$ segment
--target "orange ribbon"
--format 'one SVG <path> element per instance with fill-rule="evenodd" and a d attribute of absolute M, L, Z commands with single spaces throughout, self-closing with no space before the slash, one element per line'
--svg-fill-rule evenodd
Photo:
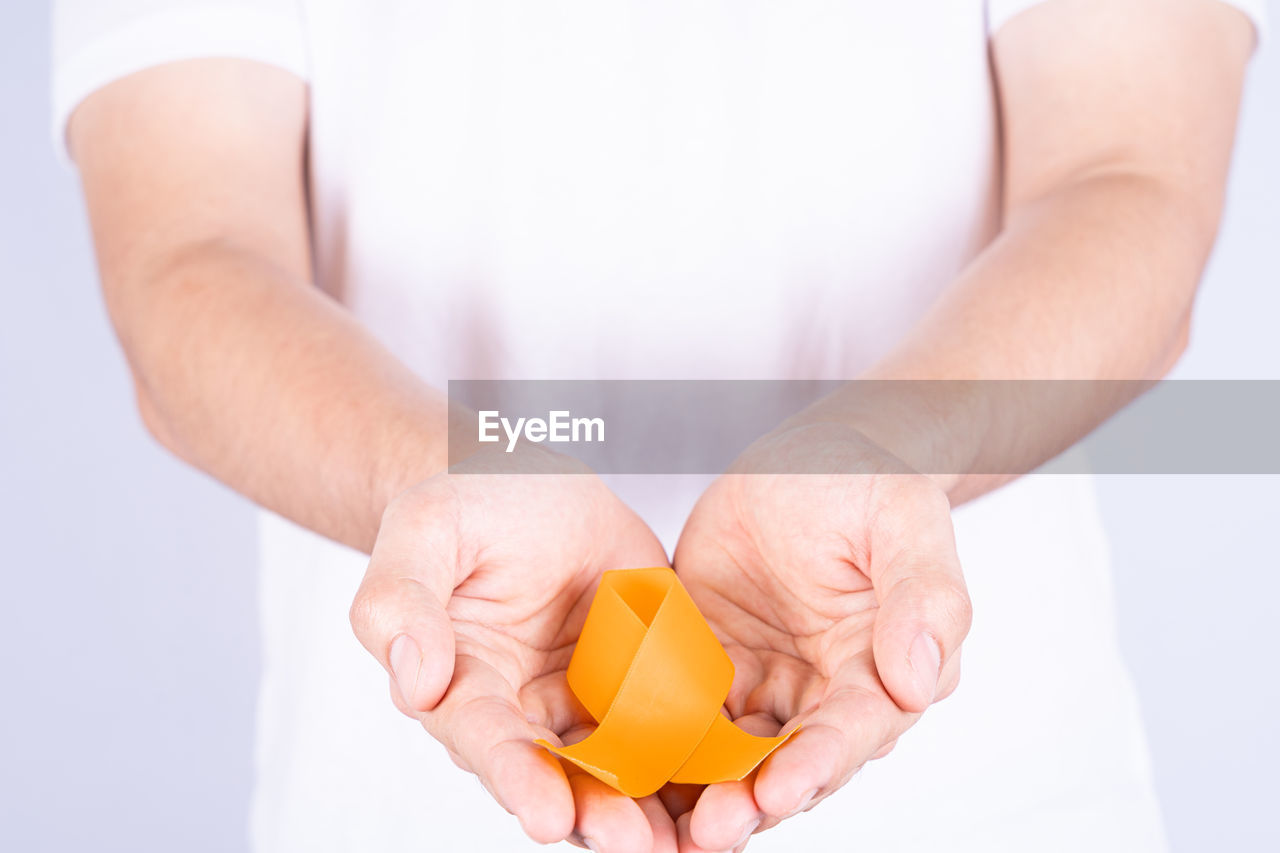
<path fill-rule="evenodd" d="M 559 748 L 542 739 L 536 742 L 632 798 L 652 794 L 668 782 L 706 784 L 743 778 L 791 735 L 764 738 L 746 733 L 720 713 L 734 677 L 733 663 L 673 571 L 664 567 L 605 572 L 592 603 L 567 672 L 568 685 L 599 726 L 582 742 Z"/>

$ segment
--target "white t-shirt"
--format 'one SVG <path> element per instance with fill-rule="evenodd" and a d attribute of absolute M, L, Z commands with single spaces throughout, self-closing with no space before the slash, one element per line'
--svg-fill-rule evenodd
<path fill-rule="evenodd" d="M 311 85 L 310 169 L 317 279 L 430 383 L 456 378 L 836 378 L 853 377 L 896 341 L 997 230 L 999 151 L 987 40 L 1008 17 L 1039 0 L 790 0 L 783 2 L 636 0 L 405 0 L 63 0 L 56 8 L 54 92 L 56 132 L 83 96 L 116 77 L 169 60 L 212 55 L 257 59 L 290 69 Z M 957 537 L 976 611 L 961 687 L 828 803 L 753 840 L 751 850 L 1150 851 L 1164 849 L 1137 707 L 1115 643 L 1107 551 L 1087 478 L 1032 476 L 956 512 Z M 532 846 L 475 781 L 452 766 L 441 747 L 390 705 L 385 674 L 351 636 L 346 614 L 366 558 L 264 513 L 261 540 L 264 656 L 252 836 L 257 851 L 517 850 Z M 671 547 L 704 478 L 618 477 L 613 482 Z M 1261 21 L 1261 0 L 1232 0 Z"/>

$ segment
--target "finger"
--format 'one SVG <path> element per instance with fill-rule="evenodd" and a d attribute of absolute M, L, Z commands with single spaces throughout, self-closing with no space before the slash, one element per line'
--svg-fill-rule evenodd
<path fill-rule="evenodd" d="M 876 668 L 885 688 L 904 711 L 921 712 L 939 696 L 941 670 L 960 645 L 970 628 L 971 606 L 957 556 L 947 500 L 940 491 L 911 486 L 919 490 L 892 501 L 897 510 L 878 515 L 874 524 L 870 573 L 879 601 L 873 640 Z"/>
<path fill-rule="evenodd" d="M 565 671 L 561 670 L 540 676 L 525 684 L 519 691 L 519 703 L 525 712 L 526 718 L 535 723 L 544 726 L 569 742 L 573 742 L 571 732 L 577 727 L 594 722 L 589 713 L 573 693 L 568 684 Z M 583 731 L 582 738 L 589 732 L 589 728 Z"/>
<path fill-rule="evenodd" d="M 699 845 L 692 837 L 690 830 L 690 824 L 692 817 L 691 813 L 687 813 L 680 816 L 676 823 L 678 849 L 679 853 L 723 853 L 723 850 L 710 849 Z M 747 846 L 749 837 L 732 849 L 732 853 L 741 853 Z"/>
<path fill-rule="evenodd" d="M 404 704 L 414 711 L 430 711 L 445 693 L 452 675 L 455 652 L 453 627 L 445 609 L 458 568 L 437 558 L 439 554 L 457 554 L 455 527 L 448 523 L 449 514 L 438 506 L 424 506 L 423 498 L 393 505 L 384 516 L 381 531 L 364 578 L 350 609 L 350 620 L 358 640 L 383 665 L 398 686 Z"/>
<path fill-rule="evenodd" d="M 579 769 L 574 769 L 568 774 L 577 816 L 575 831 L 587 848 L 602 853 L 650 853 L 654 848 L 654 837 L 650 817 L 638 802 L 620 793 L 593 776 Z M 673 825 L 664 835 L 675 836 Z"/>
<path fill-rule="evenodd" d="M 678 818 L 676 822 L 678 845 L 679 853 L 721 853 L 721 851 L 709 850 L 697 844 L 692 838 L 690 830 L 691 813 L 685 813 Z"/>
<path fill-rule="evenodd" d="M 849 660 L 834 676 L 826 694 L 814 710 L 789 724 L 801 726 L 794 736 L 766 759 L 758 771 L 753 792 L 756 803 L 764 814 L 780 819 L 792 816 L 841 786 L 882 747 L 895 739 L 912 724 L 918 715 L 904 713 L 874 682 L 874 674 L 867 671 L 872 663 L 863 656 Z"/>
<path fill-rule="evenodd" d="M 745 842 L 760 824 L 764 816 L 754 797 L 755 773 L 741 780 L 730 781 L 708 785 L 695 805 L 690 818 L 690 836 L 700 847 L 716 850 L 730 850 Z M 775 736 L 780 728 L 776 720 L 766 714 L 754 714 L 737 719 L 735 723 L 749 733 L 761 736 Z"/>
<path fill-rule="evenodd" d="M 636 801 L 648 820 L 652 834 L 652 847 L 653 853 L 675 853 L 678 849 L 678 837 L 674 819 L 668 811 L 662 799 L 655 794 Z"/>
<path fill-rule="evenodd" d="M 358 639 L 390 673 L 405 706 L 415 711 L 428 711 L 435 707 L 447 688 L 452 675 L 455 650 L 452 624 L 440 600 L 416 580 L 411 578 L 366 578 L 351 608 L 350 619 Z"/>
<path fill-rule="evenodd" d="M 456 762 L 473 772 L 499 804 L 518 818 L 527 836 L 542 844 L 564 840 L 574 829 L 575 813 L 573 793 L 560 762 L 549 752 L 533 743 L 534 738 L 548 736 L 548 730 L 527 720 L 509 683 L 492 667 L 468 655 L 458 656 L 453 681 L 443 700 L 431 711 L 422 715 L 423 724 L 455 757 Z"/>
<path fill-rule="evenodd" d="M 707 787 L 690 814 L 690 836 L 700 847 L 712 850 L 731 850 L 744 843 L 759 826 L 764 816 L 753 796 L 754 776 L 750 776 L 745 779 L 714 784 Z"/>
<path fill-rule="evenodd" d="M 888 756 L 897 745 L 897 738 L 894 739 L 885 744 L 873 753 L 869 758 L 869 760 L 878 760 Z"/>

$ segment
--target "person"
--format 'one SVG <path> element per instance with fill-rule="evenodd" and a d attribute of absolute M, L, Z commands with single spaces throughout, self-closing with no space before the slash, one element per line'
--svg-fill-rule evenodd
<path fill-rule="evenodd" d="M 721 478 L 539 475 L 471 477 L 447 471 L 448 378 L 757 379 L 1151 379 L 1165 374 L 1185 346 L 1196 285 L 1217 232 L 1243 79 L 1263 19 L 1261 0 L 989 0 L 747 3 L 274 0 L 61 0 L 55 7 L 54 124 L 81 177 L 107 309 L 133 374 L 141 420 L 164 447 L 259 503 L 263 656 L 251 838 L 256 851 L 512 850 L 565 839 L 601 851 L 764 849 L 1152 851 L 1164 845 L 1135 698 L 1116 644 L 1105 544 L 1088 478 L 1030 475 L 1003 486 L 978 461 L 1044 429 L 1062 447 L 1122 403 L 1097 392 L 1080 423 L 1048 424 L 1024 406 L 985 407 L 960 396 L 917 423 L 834 396 L 797 416 Z M 602 570 L 673 565 L 737 664 L 726 711 L 756 734 L 802 728 L 748 779 L 629 800 L 532 744 L 534 737 L 581 738 L 585 721 L 566 695 L 563 668 Z M 761 453 L 894 452 L 892 437 L 917 427 L 945 447 L 951 473 L 871 477 L 749 476 Z"/>

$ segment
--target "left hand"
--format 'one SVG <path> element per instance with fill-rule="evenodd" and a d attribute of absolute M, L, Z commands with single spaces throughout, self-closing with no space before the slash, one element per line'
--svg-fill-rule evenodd
<path fill-rule="evenodd" d="M 674 559 L 675 569 L 733 659 L 737 673 L 725 707 L 740 726 L 759 735 L 804 727 L 745 780 L 708 786 L 678 823 L 681 851 L 742 849 L 749 835 L 810 807 L 841 787 L 866 761 L 884 756 L 929 705 L 954 691 L 959 675 L 959 649 L 971 622 L 970 604 L 956 552 L 947 495 L 924 476 L 904 473 L 902 464 L 852 429 L 822 424 L 784 428 L 754 444 L 699 500 L 683 530 Z M 839 473 L 775 473 L 796 470 Z"/>

